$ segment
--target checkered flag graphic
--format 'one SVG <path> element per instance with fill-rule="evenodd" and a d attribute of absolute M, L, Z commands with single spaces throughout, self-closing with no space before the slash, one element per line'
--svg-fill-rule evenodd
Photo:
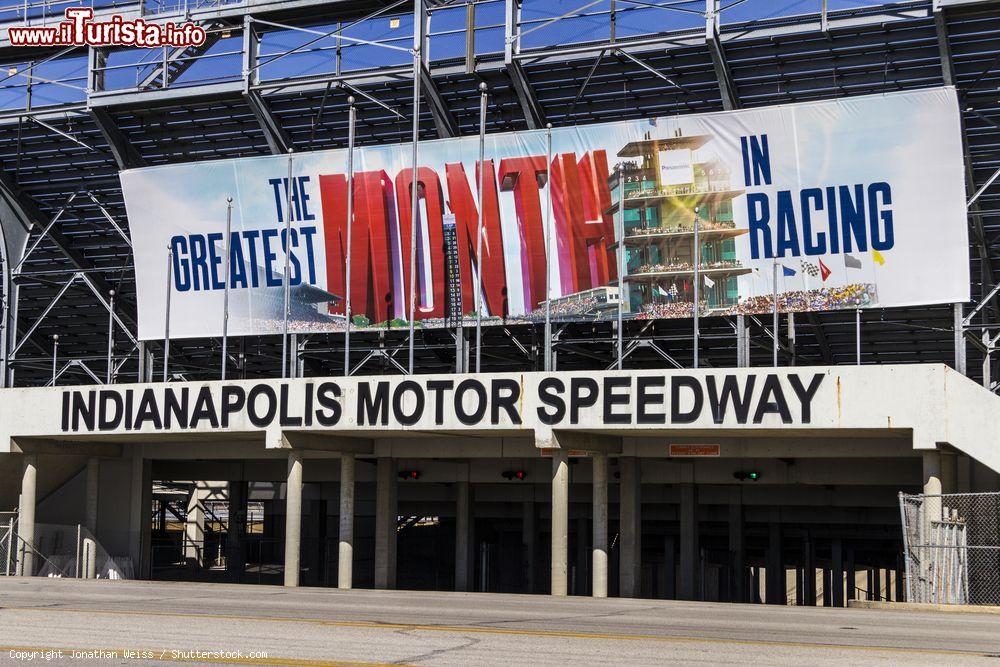
<path fill-rule="evenodd" d="M 801 267 L 803 271 L 809 275 L 814 277 L 819 274 L 819 269 L 816 265 L 800 260 Z"/>

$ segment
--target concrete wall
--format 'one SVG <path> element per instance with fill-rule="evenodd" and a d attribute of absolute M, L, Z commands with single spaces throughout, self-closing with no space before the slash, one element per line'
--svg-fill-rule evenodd
<path fill-rule="evenodd" d="M 178 439 L 207 439 L 222 431 L 275 448 L 315 441 L 317 436 L 363 439 L 405 437 L 427 431 L 497 437 L 494 456 L 504 456 L 504 438 L 529 439 L 538 447 L 559 447 L 565 435 L 572 450 L 572 435 L 627 437 L 662 434 L 679 436 L 798 435 L 806 437 L 880 434 L 908 438 L 916 449 L 935 449 L 938 443 L 945 443 L 1000 471 L 1000 398 L 943 365 L 892 366 L 759 369 L 500 374 L 475 376 L 299 379 L 295 380 L 117 385 L 106 390 L 57 388 L 5 389 L 0 400 L 0 449 L 19 449 L 36 438 L 87 442 L 91 440 L 154 441 L 168 434 Z M 214 417 L 183 424 L 139 415 L 165 414 L 166 392 L 188 392 L 191 404 L 208 404 Z M 727 385 L 748 400 L 744 411 L 733 400 L 713 400 Z M 429 383 L 436 380 L 451 384 L 440 402 Z M 249 404 L 223 412 L 234 396 Z M 436 438 L 431 443 L 447 451 L 450 439 Z M 121 405 L 132 405 L 132 412 L 123 421 Z"/>

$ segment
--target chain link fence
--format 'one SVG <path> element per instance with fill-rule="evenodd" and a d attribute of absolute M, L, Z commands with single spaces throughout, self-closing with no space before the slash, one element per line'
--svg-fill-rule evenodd
<path fill-rule="evenodd" d="M 17 520 L 15 513 L 0 512 L 0 576 L 10 576 L 16 573 L 15 545 Z"/>
<path fill-rule="evenodd" d="M 132 563 L 129 557 L 116 557 L 108 553 L 89 530 L 79 525 L 36 524 L 33 539 L 30 544 L 19 534 L 17 520 L 12 518 L 0 524 L 0 576 L 40 576 L 54 578 L 134 579 Z"/>
<path fill-rule="evenodd" d="M 901 493 L 899 497 L 903 532 L 906 575 L 906 598 L 909 602 L 974 605 L 1000 605 L 1000 493 L 973 493 L 930 495 L 910 495 Z"/>

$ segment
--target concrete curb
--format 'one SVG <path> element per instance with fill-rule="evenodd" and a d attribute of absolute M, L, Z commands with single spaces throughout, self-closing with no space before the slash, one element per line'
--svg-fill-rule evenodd
<path fill-rule="evenodd" d="M 847 602 L 849 608 L 871 609 L 899 611 L 928 611 L 958 613 L 966 613 L 1000 615 L 1000 606 L 957 605 L 926 603 L 893 602 L 875 601 L 851 600 Z"/>

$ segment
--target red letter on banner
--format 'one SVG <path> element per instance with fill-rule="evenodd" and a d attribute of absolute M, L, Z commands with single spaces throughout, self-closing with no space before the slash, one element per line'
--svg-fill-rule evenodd
<path fill-rule="evenodd" d="M 587 231 L 585 227 L 582 197 L 575 153 L 562 153 L 556 155 L 553 163 L 551 187 L 555 224 L 556 252 L 560 267 L 561 294 L 566 295 L 592 288 L 588 244 Z"/>
<path fill-rule="evenodd" d="M 446 286 L 443 231 L 443 199 L 439 177 L 431 168 L 418 167 L 418 197 L 424 199 L 429 237 L 430 258 L 423 256 L 423 244 L 417 243 L 417 295 L 415 319 L 444 318 Z M 405 168 L 398 173 L 395 180 L 402 259 L 404 291 L 407 317 L 409 316 L 411 225 L 411 202 L 412 168 Z M 429 261 L 433 305 L 424 302 L 424 266 Z"/>
<path fill-rule="evenodd" d="M 354 219 L 352 227 L 352 312 L 356 314 L 364 313 L 373 324 L 392 319 L 394 308 L 392 292 L 392 267 L 389 251 L 390 236 L 388 203 L 392 201 L 392 184 L 385 171 L 359 172 L 354 175 Z M 340 174 L 320 176 L 321 203 L 323 208 L 328 290 L 343 299 L 346 293 L 345 276 L 347 235 L 346 224 L 346 177 Z M 339 308 L 331 308 L 331 312 L 344 313 L 342 304 Z"/>
<path fill-rule="evenodd" d="M 475 302 L 474 296 L 473 263 L 482 269 L 482 286 L 488 311 L 491 315 L 504 317 L 509 313 L 505 291 L 506 285 L 505 263 L 503 252 L 496 177 L 493 161 L 489 159 L 486 163 L 486 179 L 483 184 L 483 258 L 476 257 L 479 216 L 463 163 L 446 164 L 446 174 L 449 196 L 449 207 L 456 217 L 456 229 L 462 287 L 463 310 L 468 313 L 474 308 Z M 477 179 L 482 177 L 482 170 L 477 164 Z"/>
<path fill-rule="evenodd" d="M 585 154 L 581 159 L 578 166 L 582 191 L 584 229 L 587 240 L 590 266 L 594 286 L 605 285 L 617 278 L 617 261 L 613 246 L 615 238 L 613 215 L 605 213 L 611 206 L 611 198 L 608 183 L 609 176 L 606 152 L 602 149 Z"/>
<path fill-rule="evenodd" d="M 502 191 L 514 191 L 521 249 L 522 281 L 526 311 L 530 312 L 546 299 L 546 264 L 544 235 L 539 192 L 547 178 L 547 169 L 544 156 L 507 158 L 501 160 L 499 170 L 500 186 Z"/>

